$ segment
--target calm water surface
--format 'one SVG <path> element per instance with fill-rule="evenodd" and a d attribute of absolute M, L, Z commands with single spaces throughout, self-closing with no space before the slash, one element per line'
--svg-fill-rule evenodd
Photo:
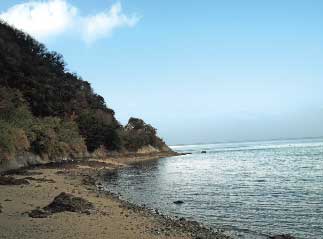
<path fill-rule="evenodd" d="M 238 238 L 265 238 L 265 235 L 289 233 L 300 238 L 323 238 L 323 140 L 295 140 L 293 141 L 282 141 L 235 143 L 200 145 L 174 146 L 173 149 L 179 152 L 189 152 L 193 154 L 184 156 L 165 158 L 157 161 L 120 170 L 116 176 L 106 180 L 105 185 L 107 190 L 121 194 L 123 198 L 135 203 L 158 209 L 165 214 L 184 217 L 202 222 L 208 225 L 227 230 L 228 234 L 233 235 Z M 178 206 L 172 203 L 176 200 L 184 200 L 184 204 Z M 202 149 L 208 152 L 205 154 L 201 154 Z"/>

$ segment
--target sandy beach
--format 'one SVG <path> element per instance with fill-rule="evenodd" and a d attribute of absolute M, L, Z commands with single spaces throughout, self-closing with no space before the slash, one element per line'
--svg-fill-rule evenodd
<path fill-rule="evenodd" d="M 175 238 L 229 238 L 219 233 L 210 232 L 196 223 L 192 224 L 182 219 L 175 221 L 160 215 L 154 215 L 146 210 L 133 207 L 111 195 L 104 193 L 99 193 L 93 183 L 93 176 L 103 170 L 109 170 L 127 166 L 127 164 L 140 161 L 139 157 L 117 159 L 88 161 L 74 164 L 41 166 L 4 176 L 5 178 L 10 177 L 14 179 L 25 179 L 30 184 L 14 185 L 0 185 L 0 203 L 1 207 L 0 220 L 0 239 L 28 238 L 39 239 L 47 238 L 51 239 L 64 238 L 139 238 Z M 94 205 L 94 209 L 88 213 L 66 212 L 54 213 L 44 218 L 31 218 L 28 213 L 36 209 L 43 208 L 52 202 L 54 198 L 62 192 L 87 200 Z M 141 160 L 159 159 L 160 155 L 141 157 Z"/>

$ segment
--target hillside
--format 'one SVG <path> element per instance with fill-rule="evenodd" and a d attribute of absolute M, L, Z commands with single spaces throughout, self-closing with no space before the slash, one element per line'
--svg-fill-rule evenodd
<path fill-rule="evenodd" d="M 68 71 L 62 56 L 58 53 L 48 51 L 45 46 L 26 34 L 2 22 L 0 26 L 0 161 L 13 159 L 17 153 L 28 152 L 53 160 L 60 158 L 73 158 L 104 149 L 105 152 L 139 152 L 144 148 L 154 149 L 151 151 L 170 151 L 163 140 L 157 136 L 156 129 L 139 119 L 131 118 L 127 126 L 123 127 L 115 117 L 114 111 L 107 106 L 103 97 L 95 93 L 89 83 L 76 74 Z"/>

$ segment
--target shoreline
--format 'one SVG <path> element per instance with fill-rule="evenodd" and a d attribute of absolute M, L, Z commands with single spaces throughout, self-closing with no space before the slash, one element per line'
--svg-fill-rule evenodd
<path fill-rule="evenodd" d="M 11 177 L 28 181 L 28 185 L 0 185 L 1 192 L 0 197 L 0 226 L 1 238 L 7 239 L 20 238 L 91 238 L 169 238 L 177 239 L 204 238 L 231 239 L 221 232 L 206 227 L 196 222 L 186 220 L 182 218 L 175 219 L 161 214 L 156 210 L 146 208 L 127 202 L 108 192 L 99 190 L 96 186 L 97 178 L 103 173 L 107 173 L 122 167 L 167 157 L 180 155 L 176 153 L 156 154 L 116 157 L 111 157 L 104 160 L 93 160 L 46 164 L 18 170 L 7 173 L 5 177 Z M 72 212 L 64 212 L 56 213 L 45 218 L 32 218 L 27 215 L 29 211 L 45 207 L 61 192 L 65 192 L 87 200 L 95 205 L 95 211 L 88 214 L 83 214 Z"/>

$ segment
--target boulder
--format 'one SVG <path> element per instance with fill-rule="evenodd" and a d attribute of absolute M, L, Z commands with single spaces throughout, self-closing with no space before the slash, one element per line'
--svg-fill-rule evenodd
<path fill-rule="evenodd" d="M 66 212 L 64 211 L 90 214 L 90 210 L 94 209 L 94 205 L 88 201 L 82 198 L 73 196 L 72 194 L 68 194 L 68 193 L 63 192 L 54 198 L 54 199 L 50 204 L 42 209 L 38 208 L 33 210 L 28 213 L 29 216 L 33 218 L 45 218 L 49 216 L 54 213 L 64 212 Z"/>
<path fill-rule="evenodd" d="M 94 205 L 88 201 L 82 198 L 73 196 L 72 194 L 68 194 L 68 193 L 63 192 L 54 198 L 53 202 L 48 205 L 48 206 L 44 207 L 44 210 L 49 212 L 52 213 L 63 212 L 65 211 L 83 213 L 88 213 L 90 209 L 94 209 Z"/>

